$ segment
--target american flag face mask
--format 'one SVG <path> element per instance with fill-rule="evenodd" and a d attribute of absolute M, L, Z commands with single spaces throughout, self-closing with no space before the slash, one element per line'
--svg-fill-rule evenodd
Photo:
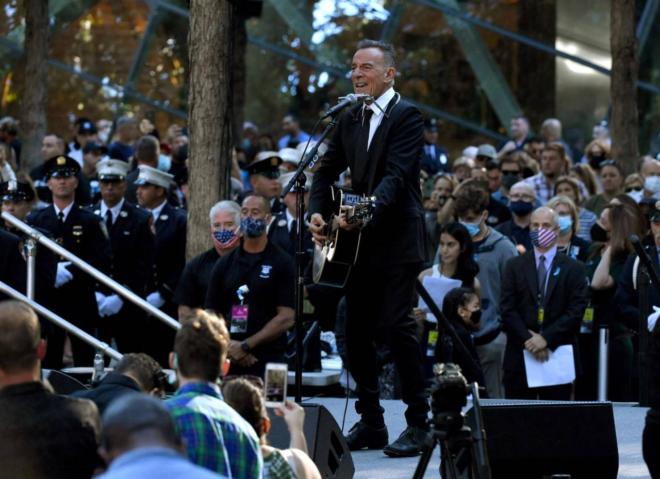
<path fill-rule="evenodd" d="M 540 228 L 539 229 L 530 231 L 530 238 L 533 245 L 539 248 L 546 248 L 552 245 L 557 237 L 557 233 L 554 229 Z"/>

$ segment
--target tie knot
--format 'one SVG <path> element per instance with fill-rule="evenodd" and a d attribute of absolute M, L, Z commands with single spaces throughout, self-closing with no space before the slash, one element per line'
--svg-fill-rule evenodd
<path fill-rule="evenodd" d="M 545 256 L 543 255 L 540 256 L 540 260 L 543 264 L 545 261 Z"/>
<path fill-rule="evenodd" d="M 64 218 L 64 214 L 61 210 L 58 214 L 58 217 L 61 222 Z"/>

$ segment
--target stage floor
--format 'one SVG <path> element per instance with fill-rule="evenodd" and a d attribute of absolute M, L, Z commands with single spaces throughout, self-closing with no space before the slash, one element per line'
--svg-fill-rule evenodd
<path fill-rule="evenodd" d="M 614 414 L 619 453 L 619 479 L 648 478 L 649 474 L 642 457 L 641 446 L 641 440 L 646 409 L 632 406 L 627 404 L 614 404 Z M 384 479 L 411 479 L 419 458 L 389 458 L 380 451 L 360 451 L 352 453 L 356 471 L 354 478 L 359 479 L 375 478 Z M 385 412 L 385 417 L 391 440 L 395 439 L 405 427 L 404 406 L 402 401 L 382 401 Z M 326 407 L 335 418 L 341 429 L 345 403 L 345 399 L 333 398 L 310 398 L 302 402 L 321 404 Z M 426 472 L 425 478 L 438 478 L 439 454 L 437 448 Z M 354 399 L 349 399 L 344 431 L 348 430 L 358 418 L 354 408 Z"/>

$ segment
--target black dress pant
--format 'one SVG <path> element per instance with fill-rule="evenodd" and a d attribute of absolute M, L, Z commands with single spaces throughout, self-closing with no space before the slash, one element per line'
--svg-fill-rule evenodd
<path fill-rule="evenodd" d="M 643 434 L 643 456 L 650 473 L 652 479 L 660 479 L 660 409 L 656 408 L 652 408 L 647 412 L 646 422 Z"/>
<path fill-rule="evenodd" d="M 376 426 L 383 424 L 383 410 L 379 403 L 378 371 L 375 339 L 376 333 L 390 349 L 401 381 L 403 401 L 408 405 L 405 415 L 410 426 L 425 426 L 429 407 L 425 392 L 422 357 L 414 319 L 410 315 L 413 305 L 415 281 L 420 268 L 419 264 L 385 265 L 372 263 L 359 262 L 353 270 L 346 289 L 347 312 L 346 329 L 346 351 L 349 369 L 358 387 L 356 409 L 366 423 Z"/>

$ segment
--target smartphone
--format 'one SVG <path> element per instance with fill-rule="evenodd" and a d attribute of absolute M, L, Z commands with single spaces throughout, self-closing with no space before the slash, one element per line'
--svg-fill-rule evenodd
<path fill-rule="evenodd" d="M 265 371 L 265 405 L 268 407 L 277 407 L 283 405 L 287 396 L 288 369 L 288 365 L 284 363 L 267 363 Z"/>

